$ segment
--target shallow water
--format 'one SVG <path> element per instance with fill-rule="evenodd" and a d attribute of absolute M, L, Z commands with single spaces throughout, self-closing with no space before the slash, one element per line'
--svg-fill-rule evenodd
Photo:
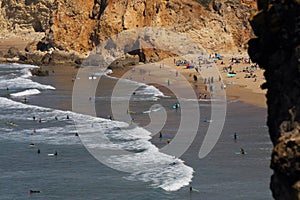
<path fill-rule="evenodd" d="M 73 124 L 72 120 L 66 120 L 66 114 L 70 115 L 71 119 L 75 117 L 71 113 L 24 106 L 10 110 L 15 103 L 2 99 L 1 119 L 0 159 L 5 162 L 0 162 L 0 199 L 125 199 L 226 199 L 272 199 L 268 187 L 271 172 L 268 167 L 271 148 L 265 124 L 266 110 L 238 102 L 229 103 L 225 126 L 220 139 L 211 153 L 205 159 L 198 159 L 198 153 L 209 123 L 201 121 L 197 137 L 189 149 L 181 158 L 185 163 L 180 167 L 189 166 L 193 168 L 192 186 L 200 192 L 189 193 L 189 187 L 182 187 L 177 191 L 166 191 L 160 187 L 167 179 L 174 183 L 182 184 L 177 179 L 183 171 L 172 174 L 173 169 L 167 164 L 153 171 L 138 174 L 121 172 L 109 168 L 99 162 L 84 148 L 78 137 L 74 136 L 76 130 Z M 55 75 L 33 78 L 34 82 L 44 85 L 51 85 L 57 90 L 41 90 L 41 94 L 27 97 L 30 104 L 61 110 L 71 110 L 71 90 L 72 83 L 70 76 L 62 71 L 55 70 Z M 130 107 L 140 114 L 133 115 L 135 122 L 143 126 L 148 124 L 150 120 L 147 114 L 141 113 L 150 109 L 152 104 L 160 104 L 167 108 L 167 122 L 163 129 L 163 134 L 172 135 L 176 133 L 181 113 L 169 108 L 178 100 L 171 98 L 153 98 L 143 93 L 143 95 L 137 95 L 136 99 L 131 101 Z M 95 96 L 97 115 L 104 118 L 111 114 L 109 106 L 110 86 L 114 80 L 107 78 L 102 81 L 108 86 Z M 209 102 L 200 102 L 200 115 L 209 118 L 210 112 Z M 161 139 L 156 135 L 150 140 L 159 147 L 166 145 L 166 140 Z M 34 112 L 37 118 L 48 120 L 44 123 L 33 122 L 31 117 Z M 0 90 L 1 95 L 5 97 L 12 91 L 7 91 L 4 85 Z M 126 136 L 121 134 L 110 139 L 120 142 Z M 40 194 L 27 195 L 29 189 L 40 190 Z M 60 154 L 56 157 L 48 157 L 47 154 L 56 151 Z M 6 124 L 6 121 L 12 121 L 20 126 L 14 127 Z M 238 155 L 240 148 L 244 148 L 247 153 L 246 155 Z M 233 139 L 233 132 L 237 132 L 239 136 L 236 143 Z M 35 127 L 38 134 L 30 135 Z M 30 142 L 34 142 L 36 147 L 29 147 Z M 12 100 L 22 101 L 23 96 Z M 19 93 L 23 90 L 11 88 Z M 37 154 L 37 148 L 41 149 L 41 154 Z M 163 162 L 171 162 L 169 157 Z M 54 120 L 55 115 L 59 120 Z M 7 102 L 11 106 L 5 106 Z"/>

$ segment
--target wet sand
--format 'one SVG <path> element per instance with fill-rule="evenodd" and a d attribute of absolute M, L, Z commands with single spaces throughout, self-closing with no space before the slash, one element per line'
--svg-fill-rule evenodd
<path fill-rule="evenodd" d="M 223 72 L 222 68 L 227 67 L 230 65 L 229 59 L 232 57 L 247 57 L 246 53 L 238 55 L 227 54 L 222 60 L 224 64 L 223 65 L 219 59 L 216 64 L 219 70 L 222 80 L 226 85 L 226 91 L 227 99 L 231 101 L 236 100 L 240 101 L 260 107 L 265 108 L 267 107 L 265 93 L 266 95 L 266 90 L 262 90 L 260 87 L 265 81 L 263 74 L 264 70 L 259 69 L 255 71 L 256 79 L 252 78 L 244 78 L 245 74 L 242 70 L 246 67 L 251 65 L 247 64 L 243 64 L 241 63 L 233 65 L 233 69 L 237 73 L 235 77 L 227 77 L 227 72 Z M 202 94 L 206 94 L 209 99 L 209 92 L 205 90 L 205 85 L 201 77 L 201 73 L 197 73 L 195 69 L 188 69 L 184 66 L 176 66 L 173 59 L 177 60 L 179 58 L 168 58 L 156 63 L 152 63 L 151 65 L 166 67 L 170 67 L 182 75 L 188 80 L 190 84 L 194 89 L 197 95 Z M 33 41 L 25 38 L 12 37 L 10 38 L 0 38 L 0 51 L 5 55 L 10 47 L 15 47 L 20 50 L 24 50 L 27 44 Z M 153 79 L 152 85 L 159 88 L 164 94 L 169 95 L 173 95 L 168 88 L 160 84 L 156 84 L 156 81 L 154 77 L 142 75 L 148 79 L 146 81 L 141 78 L 140 82 L 149 82 L 149 78 Z M 119 78 L 123 76 L 123 74 L 132 69 L 134 66 L 123 69 L 115 69 L 111 76 Z M 166 82 L 168 78 L 174 78 L 175 76 L 174 72 L 167 75 L 165 82 Z M 193 78 L 194 74 L 200 79 L 196 82 Z M 0 58 L 0 61 L 5 62 L 6 58 Z"/>
<path fill-rule="evenodd" d="M 223 72 L 222 68 L 225 66 L 229 66 L 230 64 L 229 60 L 232 55 L 228 55 L 222 59 L 223 63 L 222 65 L 220 60 L 217 61 L 216 65 L 219 70 L 223 83 L 226 84 L 226 96 L 229 101 L 234 101 L 236 100 L 263 108 L 267 108 L 265 94 L 267 90 L 263 90 L 259 87 L 265 82 L 263 74 L 264 70 L 258 68 L 255 72 L 256 76 L 256 80 L 253 78 L 244 78 L 245 74 L 242 70 L 250 64 L 235 64 L 233 67 L 235 72 L 237 72 L 236 77 L 227 77 L 227 72 Z M 148 64 L 155 66 L 160 66 L 163 68 L 170 67 L 182 75 L 188 80 L 190 84 L 194 89 L 197 95 L 201 94 L 205 94 L 209 97 L 209 92 L 205 88 L 204 80 L 201 76 L 201 72 L 199 73 L 194 69 L 188 69 L 184 66 L 176 66 L 173 61 L 179 58 L 168 58 L 156 63 Z M 135 67 L 133 66 L 122 69 L 118 69 L 114 70 L 111 76 L 119 78 L 124 77 L 124 73 L 128 72 L 128 70 L 131 70 Z M 163 92 L 167 95 L 171 95 L 170 91 L 158 84 L 151 84 L 157 87 Z M 150 79 L 150 76 L 153 80 L 153 82 L 157 82 L 154 76 L 149 75 L 145 74 L 144 76 Z M 174 78 L 176 74 L 171 74 L 165 78 L 167 79 L 171 77 Z M 194 81 L 193 75 L 199 77 L 198 81 Z M 141 82 L 150 81 L 146 80 L 140 79 Z M 139 68 L 139 65 L 135 66 Z M 158 69 L 152 69 L 154 71 Z M 218 77 L 214 77 L 215 79 Z"/>

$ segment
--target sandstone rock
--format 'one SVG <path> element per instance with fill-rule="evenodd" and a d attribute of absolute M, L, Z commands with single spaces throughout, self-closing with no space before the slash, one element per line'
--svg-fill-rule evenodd
<path fill-rule="evenodd" d="M 110 69 L 116 69 L 120 68 L 122 69 L 127 66 L 133 66 L 138 64 L 139 62 L 139 57 L 129 57 L 125 58 L 116 60 L 107 67 Z"/>
<path fill-rule="evenodd" d="M 49 71 L 48 70 L 44 70 L 42 67 L 38 69 L 30 69 L 30 73 L 31 72 L 33 76 L 48 76 L 49 75 Z"/>
<path fill-rule="evenodd" d="M 19 55 L 19 49 L 15 48 L 16 47 L 13 47 L 9 48 L 9 49 L 7 53 L 6 57 L 11 58 L 20 56 Z"/>
<path fill-rule="evenodd" d="M 145 27 L 163 27 L 172 31 L 186 34 L 196 42 L 201 43 L 204 48 L 211 52 L 226 52 L 239 51 L 245 49 L 245 44 L 252 34 L 249 28 L 248 18 L 251 8 L 242 1 L 233 0 L 233 1 L 214 0 L 211 6 L 208 1 L 174 0 L 163 1 L 159 0 L 148 1 L 144 0 L 97 0 L 93 1 L 83 0 L 74 1 L 68 0 L 1 0 L 0 19 L 4 19 L 0 27 L 3 26 L 5 30 L 13 31 L 17 34 L 28 37 L 32 37 L 32 32 L 41 32 L 46 36 L 37 43 L 37 49 L 46 52 L 53 48 L 65 51 L 73 50 L 83 54 L 89 53 L 104 41 L 113 36 L 125 30 L 134 29 Z M 135 53 L 140 56 L 140 61 L 153 61 L 161 59 L 171 54 L 157 49 L 141 49 Z M 30 52 L 34 50 L 35 46 L 31 46 L 25 49 Z M 133 42 L 133 44 L 138 43 L 137 37 Z"/>

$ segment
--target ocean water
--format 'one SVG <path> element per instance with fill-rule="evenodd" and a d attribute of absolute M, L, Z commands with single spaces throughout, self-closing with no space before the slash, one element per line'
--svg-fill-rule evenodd
<path fill-rule="evenodd" d="M 55 68 L 55 72 L 51 73 L 49 77 L 32 77 L 28 69 L 36 66 L 13 64 L 1 64 L 0 69 L 0 149 L 0 199 L 137 199 L 255 199 L 272 199 L 268 187 L 271 172 L 268 167 L 272 145 L 269 140 L 265 124 L 266 110 L 238 102 L 229 102 L 225 125 L 221 137 L 212 152 L 203 159 L 198 159 L 198 152 L 209 124 L 201 120 L 196 138 L 186 153 L 178 159 L 162 153 L 158 149 L 168 144 L 166 140 L 162 139 L 143 128 L 150 122 L 149 112 L 161 112 L 161 107 L 152 105 L 162 105 L 167 113 L 167 121 L 162 130 L 164 135 L 173 136 L 177 131 L 180 118 L 180 112 L 173 110 L 172 105 L 177 102 L 176 98 L 164 96 L 159 90 L 153 87 L 125 80 L 123 84 L 139 84 L 139 88 L 136 93 L 131 99 L 130 108 L 136 112 L 132 117 L 137 125 L 130 127 L 128 123 L 109 120 L 111 95 L 114 79 L 107 77 L 101 80 L 106 87 L 97 92 L 95 99 L 97 117 L 75 113 L 71 111 L 72 82 L 68 73 L 59 68 Z M 130 168 L 133 172 L 127 173 L 113 169 L 99 162 L 90 152 L 94 147 L 103 150 L 124 150 L 134 153 L 127 156 L 109 157 L 104 160 L 117 166 Z M 99 140 L 83 140 L 79 132 L 79 137 L 75 135 L 82 128 L 90 135 L 96 127 L 103 138 Z M 199 102 L 201 114 L 204 118 L 210 119 L 210 102 Z M 248 154 L 244 155 L 236 154 L 243 147 Z M 239 137 L 237 141 L 232 140 L 234 131 L 238 133 Z M 40 190 L 38 194 L 28 194 L 28 190 Z M 188 185 L 191 184 L 195 191 L 190 193 Z M 57 150 L 59 156 L 48 156 Z M 76 126 L 74 121 L 80 121 L 80 127 Z M 40 155 L 36 152 L 40 148 Z"/>

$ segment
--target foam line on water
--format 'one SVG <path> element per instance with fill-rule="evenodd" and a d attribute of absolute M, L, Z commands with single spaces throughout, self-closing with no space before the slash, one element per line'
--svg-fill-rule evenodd
<path fill-rule="evenodd" d="M 143 83 L 138 82 L 126 79 L 122 79 L 109 76 L 106 77 L 108 77 L 115 80 L 123 82 L 127 84 L 131 84 L 140 86 L 141 88 L 140 90 L 136 91 L 136 94 L 152 95 L 156 97 L 167 97 L 157 88 L 153 86 L 148 85 Z"/>
<path fill-rule="evenodd" d="M 0 64 L 0 68 L 4 68 L 9 69 L 9 68 L 16 69 L 22 69 L 26 68 L 31 69 L 35 69 L 40 68 L 39 66 L 26 64 L 11 63 L 9 64 Z"/>
<path fill-rule="evenodd" d="M 33 95 L 40 94 L 41 92 L 39 90 L 35 89 L 31 89 L 27 90 L 20 92 L 10 94 L 11 96 L 16 97 L 28 96 Z"/>
<path fill-rule="evenodd" d="M 16 77 L 18 78 L 15 78 L 7 80 L 0 80 L 0 87 L 4 88 L 15 89 L 33 89 L 50 90 L 55 90 L 55 88 L 54 87 L 49 85 L 45 85 L 35 82 L 30 79 L 20 77 Z"/>
<path fill-rule="evenodd" d="M 151 138 L 151 133 L 144 129 L 135 125 L 130 126 L 123 122 L 114 121 L 66 111 L 55 110 L 36 106 L 19 103 L 6 98 L 0 97 L 0 108 L 3 115 L 0 115 L 0 123 L 6 124 L 0 127 L 0 138 L 5 139 L 20 141 L 34 142 L 35 144 L 44 143 L 59 145 L 80 145 L 80 139 L 74 135 L 78 130 L 84 130 L 87 134 L 84 141 L 88 141 L 87 148 L 100 148 L 100 150 L 124 150 L 132 153 L 125 155 L 107 156 L 106 162 L 122 167 L 127 167 L 132 169 L 132 173 L 125 177 L 126 179 L 143 181 L 148 183 L 155 188 L 160 188 L 167 191 L 175 191 L 189 184 L 193 176 L 193 169 L 184 164 L 182 160 L 166 154 L 161 153 L 158 148 L 149 141 Z M 5 123 L 7 120 L 17 124 L 19 126 L 11 126 Z M 82 122 L 75 128 L 72 119 Z M 104 138 L 108 139 L 109 143 L 102 142 Z M 40 117 L 44 123 L 37 122 Z M 36 118 L 35 122 L 32 118 L 33 114 Z M 67 115 L 71 119 L 66 119 Z M 81 133 L 78 132 L 81 139 Z"/>

